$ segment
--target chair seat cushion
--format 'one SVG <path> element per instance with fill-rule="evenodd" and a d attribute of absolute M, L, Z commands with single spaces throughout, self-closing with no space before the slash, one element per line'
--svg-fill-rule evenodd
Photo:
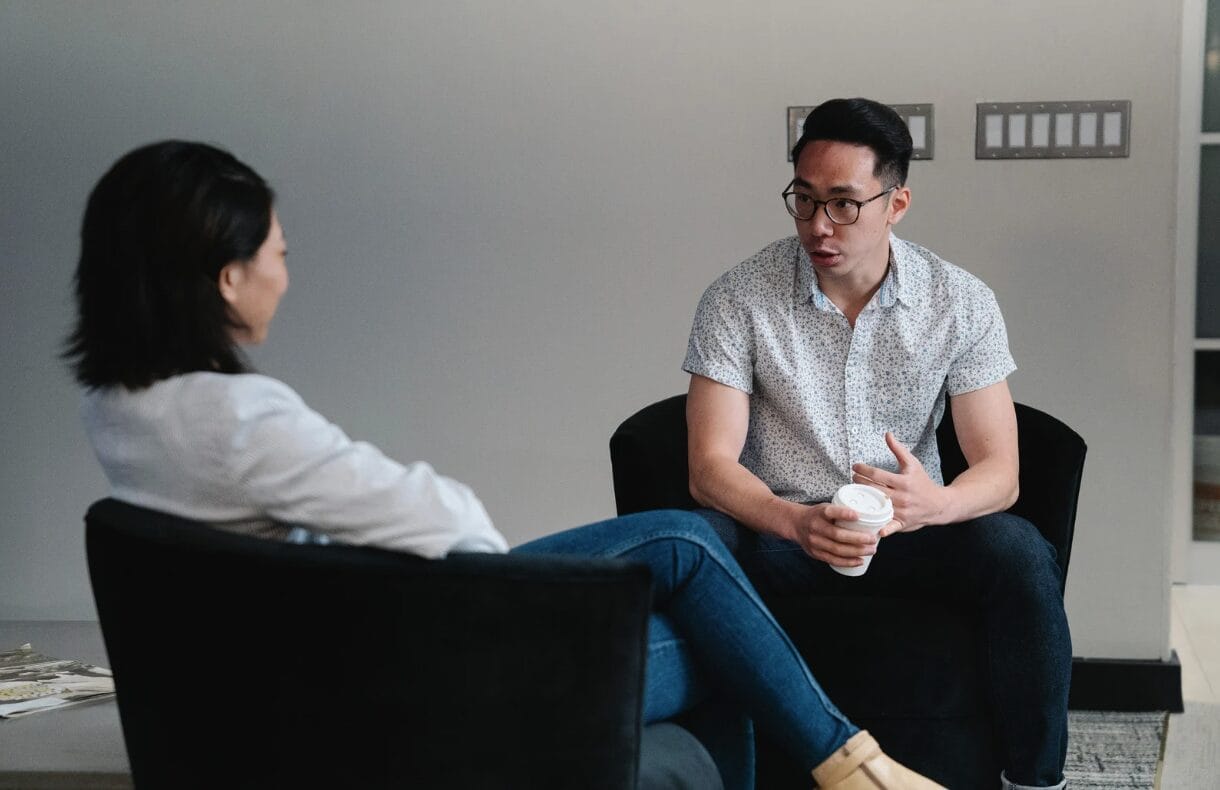
<path fill-rule="evenodd" d="M 639 760 L 639 790 L 723 790 L 723 784 L 712 757 L 698 739 L 687 730 L 673 723 L 663 722 L 646 726 L 641 733 Z"/>

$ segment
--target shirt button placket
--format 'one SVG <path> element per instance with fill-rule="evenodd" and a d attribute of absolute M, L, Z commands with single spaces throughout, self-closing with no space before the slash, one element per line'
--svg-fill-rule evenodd
<path fill-rule="evenodd" d="M 844 375 L 845 396 L 844 410 L 846 425 L 847 447 L 847 462 L 849 474 L 851 464 L 862 459 L 860 434 L 863 414 L 863 382 L 861 378 L 863 374 L 863 367 L 860 363 L 863 352 L 861 345 L 860 321 L 857 320 L 856 330 L 848 335 L 848 345 Z"/>

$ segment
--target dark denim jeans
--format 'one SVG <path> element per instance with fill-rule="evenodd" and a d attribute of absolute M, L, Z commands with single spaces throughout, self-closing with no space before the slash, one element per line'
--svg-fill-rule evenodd
<path fill-rule="evenodd" d="M 698 510 L 711 523 L 763 596 L 800 594 L 875 595 L 945 600 L 973 609 L 983 623 L 989 658 L 987 676 L 1006 775 L 1012 782 L 1033 787 L 1053 787 L 1061 783 L 1067 743 L 1067 702 L 1072 663 L 1072 650 L 1061 590 L 1061 576 L 1053 548 L 1027 520 L 1003 512 L 959 524 L 929 527 L 883 538 L 864 576 L 846 577 L 810 557 L 793 542 L 756 533 L 717 511 Z"/>
<path fill-rule="evenodd" d="M 825 696 L 787 635 L 783 632 L 719 537 L 704 518 L 690 512 L 670 510 L 641 513 L 573 529 L 533 541 L 513 550 L 519 552 L 620 558 L 644 564 L 652 570 L 654 595 L 646 679 L 645 721 L 664 720 L 691 709 L 704 699 L 706 687 L 726 695 L 747 714 L 784 739 L 782 745 L 811 770 L 858 731 Z M 738 720 L 737 728 L 704 740 L 730 788 L 753 787 L 752 732 Z"/>

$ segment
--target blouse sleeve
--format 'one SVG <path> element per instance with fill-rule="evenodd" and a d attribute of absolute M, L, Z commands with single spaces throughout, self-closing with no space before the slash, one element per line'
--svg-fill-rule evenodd
<path fill-rule="evenodd" d="M 229 468 L 233 485 L 249 499 L 249 504 L 282 523 L 302 526 L 345 543 L 380 546 L 436 559 L 452 551 L 507 552 L 507 542 L 494 526 L 480 501 L 466 485 L 436 473 L 428 463 L 399 464 L 367 442 L 352 442 L 342 430 L 308 407 L 294 391 L 276 380 L 258 376 L 245 376 L 245 385 L 255 389 L 237 399 Z"/>

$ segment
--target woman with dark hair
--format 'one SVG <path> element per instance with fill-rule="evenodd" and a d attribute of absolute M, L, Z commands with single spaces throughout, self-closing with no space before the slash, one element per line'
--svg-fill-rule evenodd
<path fill-rule="evenodd" d="M 283 540 L 295 527 L 348 543 L 380 546 L 435 558 L 457 551 L 506 551 L 508 546 L 471 490 L 420 462 L 401 466 L 367 443 L 353 442 L 284 384 L 251 371 L 238 346 L 262 342 L 288 283 L 285 243 L 269 186 L 254 171 L 226 152 L 204 144 L 172 141 L 142 147 L 121 158 L 96 185 L 86 207 L 76 285 L 78 320 L 66 353 L 86 391 L 81 415 L 116 498 L 233 530 Z M 699 683 L 691 675 L 692 657 L 711 683 L 774 733 L 823 788 L 938 788 L 884 755 L 868 733 L 857 729 L 833 706 L 719 539 L 702 517 L 681 511 L 656 511 L 589 525 L 533 541 L 515 551 L 624 558 L 650 567 L 655 588 L 646 679 L 645 720 L 670 718 L 697 702 Z M 749 788 L 753 777 L 742 769 L 727 784 Z"/>
<path fill-rule="evenodd" d="M 74 358 L 77 380 L 91 388 L 120 384 L 134 391 L 179 373 L 204 370 L 222 373 L 248 372 L 233 331 L 243 332 L 217 286 L 221 273 L 230 263 L 253 261 L 265 242 L 282 245 L 282 233 L 273 215 L 273 192 L 259 175 L 225 151 L 198 144 L 172 141 L 136 149 L 124 157 L 99 181 L 89 199 L 81 232 L 82 250 L 76 279 L 79 320 L 67 353 Z M 232 266 L 228 273 L 238 274 L 242 266 Z"/>

